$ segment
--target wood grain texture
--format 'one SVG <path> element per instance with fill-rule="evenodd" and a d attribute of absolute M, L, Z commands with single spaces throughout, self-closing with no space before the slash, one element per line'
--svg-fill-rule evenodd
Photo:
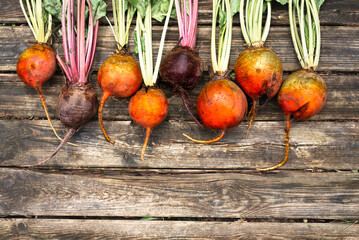
<path fill-rule="evenodd" d="M 22 240 L 37 239 L 92 239 L 199 239 L 241 239 L 246 240 L 250 239 L 265 240 L 308 239 L 306 240 L 327 239 L 341 239 L 352 240 L 356 239 L 359 234 L 359 225 L 350 223 L 273 223 L 251 222 L 202 222 L 180 221 L 138 221 L 116 220 L 71 220 L 43 219 L 0 219 L 0 230 L 1 234 L 4 239 L 18 239 L 20 236 Z"/>
<path fill-rule="evenodd" d="M 359 18 L 359 3 L 355 0 L 347 0 L 343 1 L 339 0 L 327 0 L 320 9 L 320 16 L 321 24 L 328 25 L 335 25 L 358 24 Z M 22 13 L 20 6 L 17 1 L 7 0 L 2 0 L 0 3 L 0 8 L 3 10 L 0 14 L 0 23 L 14 23 L 18 24 L 22 23 L 26 23 L 25 18 Z M 272 1 L 272 17 L 271 21 L 272 25 L 288 25 L 288 15 L 287 6 L 283 6 L 275 1 Z M 212 2 L 200 0 L 199 3 L 199 24 L 211 24 L 212 10 Z M 112 21 L 112 5 L 110 0 L 104 0 L 109 4 L 107 14 Z M 239 19 L 237 14 L 234 18 L 234 24 L 239 24 Z M 102 24 L 107 24 L 105 19 L 101 19 Z M 156 21 L 154 24 L 158 24 Z"/>
<path fill-rule="evenodd" d="M 144 165 L 139 158 L 146 131 L 141 127 L 128 121 L 119 121 L 105 122 L 108 134 L 116 141 L 115 145 L 109 144 L 104 138 L 97 121 L 92 121 L 75 134 L 71 141 L 78 144 L 78 147 L 67 145 L 50 161 L 45 165 L 63 168 L 110 167 L 151 168 L 239 169 L 254 169 L 258 167 L 268 167 L 280 162 L 284 155 L 284 122 L 256 122 L 252 128 L 248 138 L 245 142 L 246 123 L 237 128 L 229 131 L 221 141 L 213 144 L 196 144 L 183 137 L 181 133 L 186 133 L 196 138 L 203 139 L 212 139 L 217 133 L 207 129 L 202 129 L 194 123 L 188 122 L 166 121 L 152 131 L 145 157 L 147 161 Z M 293 123 L 291 131 L 291 145 L 288 163 L 281 169 L 310 169 L 314 168 L 333 169 L 359 169 L 358 157 L 359 153 L 359 122 L 303 122 Z M 25 164 L 32 164 L 42 160 L 54 151 L 59 142 L 54 136 L 45 120 L 31 121 L 0 120 L 2 150 L 0 154 L 0 166 L 17 166 Z M 57 129 L 62 129 L 58 120 L 53 123 Z"/>
<path fill-rule="evenodd" d="M 339 75 L 332 74 L 328 75 L 322 75 L 326 82 L 328 89 L 328 94 L 326 104 L 320 113 L 311 118 L 311 120 L 346 120 L 350 119 L 354 120 L 359 118 L 359 100 L 357 96 L 359 95 L 359 75 Z M 19 117 L 28 118 L 33 117 L 46 118 L 45 114 L 40 100 L 35 90 L 27 86 L 18 78 L 16 74 L 0 74 L 0 117 L 8 114 Z M 103 113 L 104 120 L 131 120 L 128 111 L 129 98 L 118 98 L 114 97 L 106 102 Z M 43 85 L 43 90 L 45 94 L 48 107 L 52 118 L 59 118 L 55 113 L 57 96 L 64 82 L 64 77 L 57 75 L 51 80 Z M 170 89 L 163 85 L 160 87 L 164 90 L 169 102 L 169 113 L 167 119 L 188 120 L 192 120 L 184 107 L 180 98 L 172 93 Z M 255 120 L 283 120 L 284 116 L 275 97 L 259 110 Z M 209 81 L 209 77 L 207 73 L 202 77 L 200 82 L 190 94 L 194 107 L 198 96 L 205 83 Z M 102 91 L 98 86 L 96 75 L 94 75 L 91 80 L 97 91 L 99 98 L 101 97 Z M 192 108 L 192 112 L 196 114 L 196 108 Z M 252 100 L 248 99 L 251 105 Z"/>
<path fill-rule="evenodd" d="M 36 216 L 103 216 L 141 217 L 145 216 L 158 217 L 178 217 L 267 218 L 356 219 L 359 214 L 359 174 L 347 172 L 337 173 L 317 173 L 283 172 L 265 175 L 233 173 L 211 174 L 192 174 L 141 176 L 127 176 L 122 174 L 106 176 L 106 172 L 98 175 L 54 174 L 37 172 L 29 170 L 21 170 L 2 168 L 0 172 L 0 215 L 9 216 L 17 215 Z"/>
<path fill-rule="evenodd" d="M 357 56 L 359 55 L 359 32 L 356 27 L 330 26 L 324 26 L 321 28 L 322 40 L 321 56 L 318 71 L 344 71 L 357 72 L 359 68 L 359 60 Z M 0 71 L 15 71 L 17 60 L 20 54 L 30 45 L 33 40 L 30 29 L 25 26 L 18 26 L 14 27 L 6 26 L 0 27 L 0 53 Z M 281 60 L 285 71 L 293 71 L 298 70 L 300 66 L 292 45 L 289 27 L 272 27 L 267 42 L 268 47 L 272 46 L 272 48 L 277 54 Z M 93 67 L 96 71 L 100 66 L 113 52 L 115 48 L 115 44 L 110 27 L 100 27 L 98 44 Z M 210 56 L 210 39 L 209 34 L 211 30 L 209 26 L 202 26 L 198 31 L 197 47 L 201 57 L 204 62 L 205 70 L 211 65 Z M 246 47 L 239 28 L 236 25 L 233 29 L 233 36 L 230 61 L 230 68 L 233 68 L 236 60 L 238 56 Z M 166 53 L 177 44 L 178 40 L 177 27 L 173 26 L 168 29 L 164 52 Z M 160 38 L 162 27 L 154 26 L 153 31 L 154 56 L 156 56 Z M 55 47 L 62 55 L 62 47 L 55 43 Z M 130 46 L 134 46 L 132 37 L 130 39 Z M 60 42 L 60 39 L 56 39 L 56 43 Z M 130 36 L 134 36 L 131 32 Z"/>

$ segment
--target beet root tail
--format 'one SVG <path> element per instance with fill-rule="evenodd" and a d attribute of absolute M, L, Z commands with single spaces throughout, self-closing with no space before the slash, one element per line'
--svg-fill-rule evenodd
<path fill-rule="evenodd" d="M 152 128 L 148 127 L 147 129 L 146 127 L 146 135 L 144 143 L 142 149 L 141 155 L 141 159 L 143 162 L 144 163 L 145 163 L 145 159 L 144 158 L 145 152 L 148 142 Z"/>
<path fill-rule="evenodd" d="M 63 141 L 63 140 L 58 134 L 52 123 L 51 119 L 48 112 L 47 106 L 45 100 L 44 94 L 43 94 L 41 86 L 36 89 L 38 93 L 44 109 L 47 119 L 56 137 L 61 141 Z M 76 144 L 74 144 L 69 142 L 68 144 L 75 146 L 79 146 Z"/>
<path fill-rule="evenodd" d="M 215 138 L 211 140 L 199 140 L 192 138 L 186 134 L 184 134 L 182 135 L 189 139 L 197 143 L 204 143 L 204 144 L 217 142 L 218 141 L 223 138 L 223 137 L 225 134 L 225 129 L 223 129 L 220 134 L 220 135 Z"/>
<path fill-rule="evenodd" d="M 289 145 L 290 147 L 289 140 L 289 134 L 291 123 L 290 118 L 289 120 L 289 116 L 286 122 L 285 137 L 285 154 L 284 158 L 281 163 L 278 164 L 274 166 L 269 168 L 265 168 L 263 169 L 257 168 L 258 171 L 267 171 L 274 170 L 284 165 L 286 162 L 288 158 L 289 154 Z"/>
<path fill-rule="evenodd" d="M 249 131 L 254 121 L 256 114 L 258 104 L 258 100 L 257 99 L 253 99 L 253 103 L 250 111 L 248 115 L 250 116 L 250 120 L 248 126 L 246 134 L 246 140 L 247 140 L 249 133 Z"/>
<path fill-rule="evenodd" d="M 54 157 L 57 153 L 64 145 L 74 134 L 76 131 L 75 129 L 71 128 L 70 128 L 66 134 L 64 138 L 57 148 L 52 154 L 51 156 L 44 160 L 35 164 L 29 165 L 22 165 L 19 167 L 31 167 L 41 165 L 45 163 Z"/>
<path fill-rule="evenodd" d="M 105 137 L 110 143 L 114 144 L 115 142 L 108 137 L 110 136 L 108 136 L 104 127 L 103 122 L 102 115 L 103 107 L 105 103 L 109 97 L 110 95 L 106 92 L 104 92 L 102 97 L 100 103 L 98 111 L 98 117 L 101 128 Z"/>
<path fill-rule="evenodd" d="M 181 91 L 180 96 L 185 107 L 187 111 L 190 115 L 195 121 L 196 123 L 202 127 L 204 127 L 199 121 L 193 114 L 189 108 L 189 105 L 191 105 L 187 102 L 185 94 L 182 92 Z"/>

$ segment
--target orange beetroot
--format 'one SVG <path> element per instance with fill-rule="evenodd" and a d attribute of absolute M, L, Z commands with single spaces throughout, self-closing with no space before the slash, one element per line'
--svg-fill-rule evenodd
<path fill-rule="evenodd" d="M 197 112 L 204 126 L 208 127 L 208 128 L 221 130 L 221 134 L 217 137 L 211 140 L 206 141 L 194 139 L 184 134 L 185 136 L 193 141 L 200 143 L 212 143 L 221 139 L 225 135 L 225 130 L 229 127 L 234 127 L 240 124 L 246 113 L 247 109 L 247 100 L 243 92 L 235 83 L 230 80 L 220 76 L 220 79 L 211 81 L 206 84 L 201 91 L 197 99 Z"/>
<path fill-rule="evenodd" d="M 99 108 L 98 113 L 99 122 L 102 130 L 106 138 L 109 142 L 114 143 L 109 137 L 106 132 L 103 123 L 102 117 L 102 113 L 103 107 L 108 98 L 113 95 L 120 97 L 128 97 L 134 94 L 138 90 L 142 83 L 142 77 L 140 68 L 135 60 L 124 50 L 115 54 L 110 57 L 102 64 L 100 68 L 97 76 L 99 85 L 104 91 L 101 99 Z"/>
<path fill-rule="evenodd" d="M 34 88 L 38 91 L 41 91 L 42 84 L 51 78 L 54 74 L 56 70 L 56 62 L 54 50 L 46 44 L 39 44 L 39 43 L 31 46 L 22 52 L 18 60 L 17 67 L 17 73 L 20 79 L 26 84 Z"/>
<path fill-rule="evenodd" d="M 166 118 L 168 111 L 168 104 L 167 99 L 164 93 L 160 89 L 151 87 L 147 89 L 145 88 L 140 89 L 131 99 L 129 103 L 129 112 L 132 119 L 138 124 L 146 128 L 146 137 L 143 146 L 141 154 L 141 158 L 143 162 L 145 162 L 144 157 L 145 152 L 149 137 L 152 129 L 158 125 Z"/>

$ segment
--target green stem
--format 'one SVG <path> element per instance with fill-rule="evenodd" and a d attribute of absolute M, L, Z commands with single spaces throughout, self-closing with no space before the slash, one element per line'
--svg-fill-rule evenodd
<path fill-rule="evenodd" d="M 304 64 L 300 48 L 299 47 L 299 39 L 296 27 L 295 8 L 293 8 L 293 0 L 289 0 L 288 7 L 289 5 L 289 16 L 290 28 L 293 44 L 295 51 L 302 67 L 303 69 L 305 65 L 306 64 Z"/>
<path fill-rule="evenodd" d="M 159 49 L 155 67 L 152 79 L 154 84 L 156 83 L 158 76 L 159 69 L 161 61 L 162 54 L 167 30 L 170 17 L 173 6 L 174 0 L 171 0 L 170 3 L 165 22 L 162 33 Z"/>
<path fill-rule="evenodd" d="M 269 0 L 265 1 L 267 2 L 267 16 L 265 26 L 263 30 L 261 42 L 262 40 L 263 44 L 266 40 L 269 33 L 271 21 L 271 1 Z"/>
<path fill-rule="evenodd" d="M 140 28 L 140 24 L 142 23 L 142 19 L 141 15 L 139 11 L 137 11 L 136 28 L 137 45 L 138 49 L 139 61 L 141 70 L 144 83 L 147 85 L 147 78 L 145 65 L 143 55 L 143 53 L 141 41 L 141 35 L 142 31 Z"/>
<path fill-rule="evenodd" d="M 34 27 L 33 27 L 31 22 L 28 16 L 27 15 L 25 8 L 23 4 L 22 0 L 19 0 L 20 5 L 23 13 L 28 24 L 36 40 L 37 40 L 37 37 Z"/>
<path fill-rule="evenodd" d="M 316 29 L 316 47 L 315 58 L 313 66 L 312 66 L 315 70 L 319 63 L 320 54 L 321 42 L 321 40 L 320 26 L 319 15 L 318 10 L 317 10 L 315 1 L 313 0 L 311 0 L 311 8 Z"/>
<path fill-rule="evenodd" d="M 248 28 L 248 18 L 246 18 L 246 23 L 244 20 L 244 13 L 243 15 L 244 7 L 244 0 L 241 0 L 240 3 L 240 9 L 239 13 L 241 29 L 242 30 L 242 34 L 246 43 L 249 44 L 250 44 L 250 40 L 246 29 Z M 246 16 L 248 16 L 248 4 L 246 4 Z"/>
<path fill-rule="evenodd" d="M 303 55 L 305 66 L 305 68 L 309 68 L 309 62 L 307 46 L 306 42 L 305 33 L 305 25 L 304 4 L 305 0 L 301 0 L 300 15 L 301 16 L 298 16 L 300 24 L 300 29 L 302 45 Z"/>
<path fill-rule="evenodd" d="M 218 65 L 216 53 L 216 42 L 215 44 L 216 36 L 216 26 L 218 11 L 218 5 L 220 0 L 213 0 L 212 26 L 211 43 L 211 53 L 212 67 L 214 72 L 217 72 L 218 70 Z"/>
<path fill-rule="evenodd" d="M 308 0 L 304 0 L 306 1 L 307 17 L 308 26 L 309 40 L 308 48 L 309 58 L 309 66 L 313 66 L 314 57 L 314 53 L 313 36 L 312 21 L 311 17 L 310 2 Z"/>

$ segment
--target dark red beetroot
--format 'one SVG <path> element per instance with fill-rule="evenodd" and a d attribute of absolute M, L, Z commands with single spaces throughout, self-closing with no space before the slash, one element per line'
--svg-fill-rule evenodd
<path fill-rule="evenodd" d="M 283 83 L 278 95 L 278 102 L 280 106 L 287 118 L 285 132 L 285 157 L 281 163 L 271 168 L 259 169 L 257 170 L 264 171 L 273 170 L 284 165 L 287 160 L 289 153 L 289 133 L 292 119 L 296 120 L 307 119 L 313 116 L 321 110 L 325 104 L 327 93 L 327 87 L 322 77 L 314 71 L 310 70 L 302 69 L 290 75 Z"/>
<path fill-rule="evenodd" d="M 160 89 L 151 87 L 146 90 L 146 88 L 140 89 L 131 99 L 129 105 L 129 112 L 132 119 L 138 124 L 146 128 L 146 137 L 143 146 L 141 154 L 141 158 L 143 162 L 145 162 L 144 157 L 145 152 L 149 137 L 152 129 L 158 125 L 166 118 L 168 111 L 168 104 L 167 99 L 164 93 Z"/>
<path fill-rule="evenodd" d="M 171 50 L 162 60 L 159 71 L 163 81 L 169 84 L 173 91 L 180 96 L 186 109 L 192 118 L 201 126 L 200 122 L 193 115 L 189 107 L 190 103 L 186 100 L 189 98 L 188 92 L 194 88 L 201 78 L 203 71 L 203 63 L 200 57 L 194 50 L 196 42 L 197 30 L 198 6 L 198 0 L 182 0 L 184 1 L 175 0 L 177 19 L 180 38 L 178 45 Z"/>
<path fill-rule="evenodd" d="M 80 84 L 71 84 L 68 86 L 65 85 L 61 90 L 60 94 L 57 101 L 57 111 L 61 121 L 65 126 L 67 128 L 67 132 L 63 140 L 52 154 L 51 156 L 44 160 L 38 163 L 31 165 L 25 165 L 22 167 L 28 167 L 35 166 L 43 164 L 52 158 L 74 134 L 78 130 L 93 117 L 97 114 L 98 102 L 96 92 L 92 86 L 88 83 L 84 84 L 78 83 Z"/>
<path fill-rule="evenodd" d="M 258 48 L 248 48 L 240 54 L 236 61 L 234 69 L 238 83 L 243 90 L 253 101 L 251 109 L 249 113 L 250 117 L 250 121 L 248 126 L 247 135 L 255 117 L 259 101 L 259 98 L 265 95 L 269 99 L 275 96 L 279 90 L 282 82 L 283 72 L 283 68 L 282 63 L 275 53 L 271 50 L 262 46 Z"/>
<path fill-rule="evenodd" d="M 52 124 L 45 101 L 44 95 L 42 91 L 42 87 L 43 83 L 52 78 L 56 70 L 56 62 L 54 50 L 49 46 L 43 43 L 39 43 L 31 46 L 22 52 L 18 60 L 17 67 L 17 73 L 20 79 L 27 85 L 35 89 L 38 93 L 45 111 L 46 116 L 53 131 L 58 138 L 61 139 L 58 135 Z"/>
<path fill-rule="evenodd" d="M 104 91 L 101 99 L 98 114 L 99 122 L 102 130 L 106 138 L 109 142 L 114 143 L 109 137 L 106 132 L 103 124 L 102 115 L 102 111 L 104 104 L 110 96 L 114 95 L 121 97 L 128 97 L 134 94 L 138 90 L 142 83 L 142 77 L 140 68 L 137 63 L 132 56 L 128 55 L 127 51 L 123 50 L 112 56 L 107 59 L 101 66 L 98 73 L 98 84 Z"/>
<path fill-rule="evenodd" d="M 224 136 L 226 128 L 238 126 L 245 115 L 247 110 L 247 100 L 243 92 L 236 84 L 222 76 L 219 76 L 219 80 L 212 80 L 205 85 L 201 91 L 197 99 L 197 111 L 204 126 L 213 129 L 217 129 L 221 130 L 221 134 L 217 137 L 208 141 L 196 140 L 185 134 L 183 135 L 185 136 L 193 141 L 200 143 L 212 143 L 221 139 Z"/>
<path fill-rule="evenodd" d="M 187 101 L 188 91 L 193 89 L 199 81 L 202 75 L 203 71 L 203 63 L 200 57 L 191 48 L 182 46 L 177 46 L 168 53 L 166 55 L 163 59 L 160 66 L 160 73 L 162 80 L 170 85 L 173 91 L 181 97 L 182 101 L 188 112 L 197 123 L 200 124 L 196 118 L 193 115 L 189 108 L 189 104 Z"/>
<path fill-rule="evenodd" d="M 96 48 L 97 37 L 99 24 L 98 17 L 95 23 L 96 16 L 93 15 L 91 2 L 83 0 L 77 1 L 77 21 L 76 28 L 74 19 L 75 0 L 63 1 L 61 18 L 63 43 L 65 62 L 57 55 L 56 57 L 66 76 L 68 81 L 61 90 L 57 103 L 57 110 L 61 121 L 67 129 L 67 133 L 60 144 L 50 157 L 38 163 L 31 165 L 24 165 L 28 167 L 40 165 L 51 159 L 73 135 L 78 130 L 95 115 L 98 107 L 98 102 L 96 93 L 92 86 L 88 83 L 88 79 L 93 61 Z M 88 27 L 87 36 L 85 39 L 85 16 L 86 2 L 88 5 L 88 20 L 89 22 Z M 106 12 L 106 4 L 102 1 L 99 3 L 105 7 L 95 13 L 102 14 Z M 74 31 L 75 27 L 78 31 Z"/>

